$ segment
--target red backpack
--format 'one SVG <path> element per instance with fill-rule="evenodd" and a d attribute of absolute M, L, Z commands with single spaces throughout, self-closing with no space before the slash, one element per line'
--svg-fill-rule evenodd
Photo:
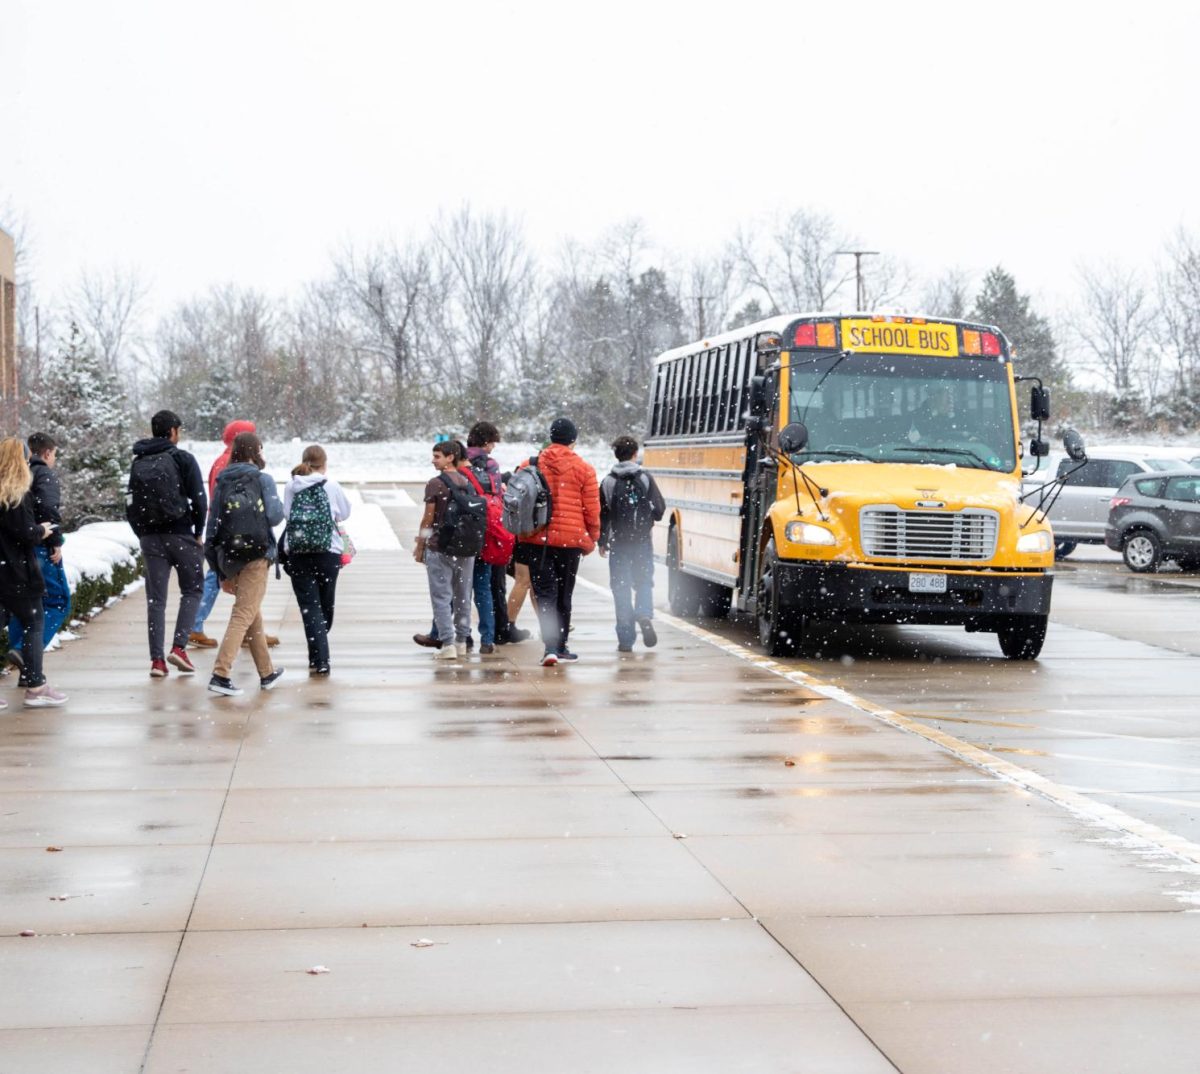
<path fill-rule="evenodd" d="M 489 481 L 489 489 L 485 490 L 478 478 L 476 468 L 471 467 L 461 471 L 472 483 L 485 500 L 487 507 L 486 525 L 483 548 L 479 558 L 485 563 L 496 566 L 507 565 L 512 556 L 517 538 L 505 528 L 502 521 L 503 505 L 501 493 L 496 489 L 496 476 L 485 471 Z"/>

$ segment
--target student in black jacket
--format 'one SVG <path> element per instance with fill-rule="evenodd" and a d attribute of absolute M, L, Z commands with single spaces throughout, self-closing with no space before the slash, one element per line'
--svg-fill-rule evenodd
<path fill-rule="evenodd" d="M 49 523 L 39 523 L 35 520 L 31 492 L 32 476 L 26 463 L 24 446 L 17 438 L 9 437 L 0 442 L 0 604 L 7 613 L 21 620 L 25 633 L 25 644 L 19 684 L 26 689 L 24 704 L 29 707 L 48 707 L 62 705 L 68 697 L 48 685 L 42 669 L 44 608 L 42 602 L 44 583 L 34 550 L 52 531 Z"/>
<path fill-rule="evenodd" d="M 167 660 L 185 675 L 196 671 L 185 650 L 203 592 L 203 539 L 207 510 L 207 496 L 198 464 L 191 454 L 177 447 L 182 423 L 175 413 L 164 409 L 153 416 L 151 423 L 152 436 L 135 442 L 127 498 L 126 517 L 140 541 L 145 566 L 151 677 L 162 678 L 168 674 Z M 164 660 L 165 611 L 169 580 L 172 569 L 178 576 L 181 598 L 170 651 Z"/>
<path fill-rule="evenodd" d="M 61 493 L 55 469 L 58 445 L 48 433 L 36 432 L 28 437 L 29 465 L 32 475 L 32 503 L 36 523 L 50 523 L 53 532 L 37 546 L 35 552 L 45 585 L 43 646 L 48 648 L 70 613 L 71 594 L 63 562 L 62 548 L 64 541 L 62 532 Z M 9 647 L 8 662 L 20 668 L 23 662 L 24 629 L 19 619 L 11 616 L 8 625 Z"/>

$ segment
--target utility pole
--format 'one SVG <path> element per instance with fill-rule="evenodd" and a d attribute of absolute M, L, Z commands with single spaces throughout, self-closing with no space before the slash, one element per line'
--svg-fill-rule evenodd
<path fill-rule="evenodd" d="M 864 311 L 865 303 L 865 291 L 861 265 L 863 256 L 877 256 L 881 252 L 869 250 L 834 250 L 835 255 L 854 256 L 856 264 L 855 270 L 856 280 L 856 310 L 860 312 Z"/>
<path fill-rule="evenodd" d="M 703 340 L 707 334 L 706 327 L 706 321 L 704 303 L 706 299 L 713 299 L 715 296 L 708 296 L 700 295 L 694 297 L 697 304 L 698 322 L 698 337 Z"/>

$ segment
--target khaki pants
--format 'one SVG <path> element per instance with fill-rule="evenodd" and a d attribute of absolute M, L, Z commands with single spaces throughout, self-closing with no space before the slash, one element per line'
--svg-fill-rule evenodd
<path fill-rule="evenodd" d="M 249 637 L 249 648 L 260 678 L 273 674 L 273 666 L 267 645 L 261 615 L 261 606 L 267 585 L 270 563 L 265 559 L 258 559 L 247 565 L 231 579 L 235 598 L 228 625 L 214 662 L 214 675 L 228 678 L 233 663 L 244 639 Z"/>

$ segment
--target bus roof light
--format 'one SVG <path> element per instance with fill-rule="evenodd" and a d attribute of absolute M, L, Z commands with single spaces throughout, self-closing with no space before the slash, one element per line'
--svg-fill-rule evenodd
<path fill-rule="evenodd" d="M 816 329 L 816 345 L 823 348 L 836 348 L 837 344 L 836 331 L 836 326 L 831 322 L 822 322 L 817 324 Z"/>
<path fill-rule="evenodd" d="M 963 350 L 966 355 L 980 355 L 982 352 L 980 334 L 978 331 L 964 329 L 962 334 L 963 336 Z"/>
<path fill-rule="evenodd" d="M 988 332 L 982 332 L 981 337 L 982 353 L 986 356 L 1000 356 L 1001 350 L 999 338 L 995 334 Z"/>
<path fill-rule="evenodd" d="M 797 326 L 795 333 L 794 345 L 798 347 L 815 347 L 817 344 L 817 327 L 815 323 L 805 323 Z"/>

